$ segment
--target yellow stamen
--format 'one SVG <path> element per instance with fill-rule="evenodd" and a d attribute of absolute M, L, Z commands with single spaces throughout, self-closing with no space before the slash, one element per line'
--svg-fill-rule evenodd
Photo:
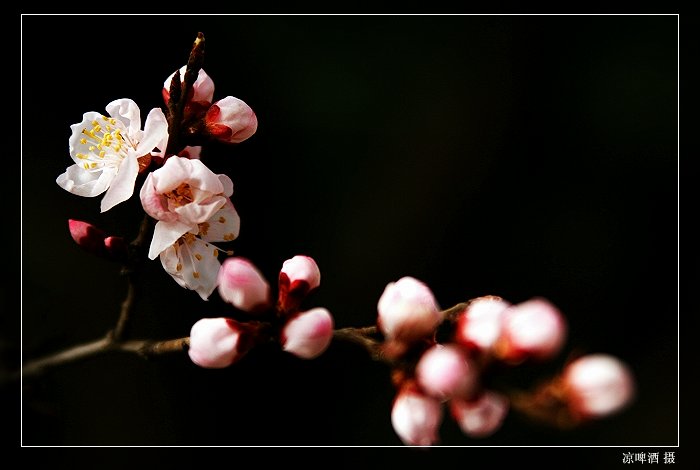
<path fill-rule="evenodd" d="M 200 261 L 201 261 L 202 257 L 199 253 L 195 253 L 194 255 L 197 260 Z"/>

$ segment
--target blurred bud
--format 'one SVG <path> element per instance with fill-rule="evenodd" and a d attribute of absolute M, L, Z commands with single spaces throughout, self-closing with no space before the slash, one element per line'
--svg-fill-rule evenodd
<path fill-rule="evenodd" d="M 270 288 L 268 283 L 252 263 L 242 257 L 234 257 L 225 259 L 218 273 L 218 291 L 223 300 L 246 312 L 256 312 L 264 310 L 270 306 Z"/>
<path fill-rule="evenodd" d="M 378 327 L 388 339 L 406 343 L 410 343 L 431 336 L 441 321 L 441 315 L 436 301 L 431 290 L 423 283 L 411 277 L 404 277 L 396 282 L 388 284 L 378 302 Z"/>
<path fill-rule="evenodd" d="M 499 297 L 493 296 L 485 296 L 473 300 L 462 314 L 458 318 L 455 334 L 455 341 L 472 350 L 486 353 L 492 350 L 501 332 L 503 314 L 510 304 Z"/>
<path fill-rule="evenodd" d="M 283 328 L 281 336 L 281 342 L 284 350 L 304 359 L 312 359 L 323 353 L 329 345 L 333 336 L 333 319 L 329 311 L 323 308 L 316 308 L 314 309 L 300 313 L 288 321 Z"/>
<path fill-rule="evenodd" d="M 243 337 L 250 333 L 238 323 L 231 319 L 225 318 L 205 318 L 196 322 L 191 329 L 190 336 L 189 356 L 194 363 L 201 367 L 208 368 L 223 368 L 229 366 L 244 355 L 249 348 L 244 346 L 251 343 L 248 338 Z"/>
<path fill-rule="evenodd" d="M 190 91 L 190 95 L 187 100 L 189 102 L 204 102 L 208 105 L 212 103 L 214 92 L 214 85 L 213 81 L 203 69 L 200 69 L 197 78 Z M 174 71 L 164 82 L 162 93 L 165 104 L 168 105 L 170 97 L 171 82 L 175 75 Z M 186 70 L 186 65 L 180 68 L 180 78 L 183 84 Z"/>
<path fill-rule="evenodd" d="M 551 358 L 558 353 L 565 341 L 567 329 L 565 321 L 557 308 L 549 302 L 543 299 L 533 299 L 508 308 L 504 314 L 502 331 L 498 341 L 496 354 L 504 361 L 516 363 L 529 358 L 542 360 Z"/>
<path fill-rule="evenodd" d="M 472 394 L 478 383 L 478 371 L 474 363 L 470 362 L 460 347 L 453 345 L 435 345 L 426 351 L 421 357 L 416 367 L 416 378 L 419 384 L 426 393 L 440 400 L 445 400 L 454 397 L 467 398 Z"/>
<path fill-rule="evenodd" d="M 195 159 L 199 160 L 202 148 L 202 146 L 187 146 L 177 154 L 180 157 L 191 159 Z"/>
<path fill-rule="evenodd" d="M 292 312 L 298 309 L 301 302 L 309 293 L 320 285 L 320 271 L 315 261 L 311 257 L 298 255 L 284 262 L 279 277 L 279 296 L 278 305 L 281 311 L 286 312 Z"/>
<path fill-rule="evenodd" d="M 595 354 L 582 357 L 574 361 L 567 366 L 563 375 L 563 386 L 569 407 L 574 415 L 584 418 L 600 418 L 614 413 L 620 410 L 630 403 L 634 395 L 635 386 L 633 377 L 631 372 L 625 364 L 615 357 L 603 354 Z"/>
<path fill-rule="evenodd" d="M 438 441 L 438 433 L 443 415 L 442 407 L 439 401 L 431 397 L 426 396 L 417 391 L 414 385 L 408 383 L 400 390 L 394 402 L 391 415 L 392 426 L 403 443 L 407 445 L 424 446 L 432 445 Z"/>
<path fill-rule="evenodd" d="M 500 428 L 509 408 L 508 399 L 500 394 L 492 391 L 486 391 L 474 400 L 469 401 L 460 399 L 455 399 L 450 402 L 450 410 L 453 417 L 463 432 L 467 435 L 475 438 L 488 436 L 492 434 Z"/>
<path fill-rule="evenodd" d="M 127 255 L 127 246 L 125 241 L 121 237 L 109 236 L 102 230 L 91 224 L 83 221 L 69 219 L 68 222 L 70 234 L 74 241 L 82 248 L 88 252 L 101 257 L 116 261 L 122 261 L 126 259 Z"/>
<path fill-rule="evenodd" d="M 221 141 L 229 143 L 239 143 L 249 138 L 256 132 L 258 124 L 256 116 L 252 109 L 246 103 L 241 100 L 231 96 L 227 97 L 214 103 L 207 111 L 205 117 L 205 122 L 208 133 L 213 137 Z"/>

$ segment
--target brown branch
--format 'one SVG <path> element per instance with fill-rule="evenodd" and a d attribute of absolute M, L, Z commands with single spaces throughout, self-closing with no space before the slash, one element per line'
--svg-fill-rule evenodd
<path fill-rule="evenodd" d="M 51 367 L 63 365 L 110 352 L 120 352 L 135 353 L 143 357 L 151 357 L 176 352 L 186 351 L 189 346 L 189 337 L 160 341 L 147 340 L 115 341 L 109 335 L 103 338 L 66 349 L 25 363 L 21 369 L 21 376 L 25 378 L 38 375 Z"/>

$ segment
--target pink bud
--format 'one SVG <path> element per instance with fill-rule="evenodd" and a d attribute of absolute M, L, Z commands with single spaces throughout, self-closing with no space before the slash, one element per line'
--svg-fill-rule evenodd
<path fill-rule="evenodd" d="M 214 103 L 207 112 L 205 118 L 206 127 L 210 135 L 219 140 L 229 143 L 239 143 L 247 139 L 256 132 L 258 123 L 256 115 L 253 111 L 246 103 L 241 100 L 231 96 L 227 97 Z"/>
<path fill-rule="evenodd" d="M 242 356 L 246 352 L 240 350 L 242 331 L 236 321 L 226 318 L 207 318 L 197 321 L 193 326 L 190 333 L 190 345 L 188 353 L 193 362 L 201 367 L 208 368 L 223 368 L 230 365 Z"/>
<path fill-rule="evenodd" d="M 333 319 L 329 311 L 323 308 L 316 308 L 297 315 L 287 322 L 282 330 L 281 341 L 284 350 L 304 359 L 312 359 L 323 353 L 329 345 L 333 336 Z"/>
<path fill-rule="evenodd" d="M 392 410 L 391 421 L 395 431 L 404 444 L 408 445 L 427 446 L 438 442 L 438 432 L 443 416 L 442 406 L 438 400 L 421 394 L 411 384 L 403 387 L 395 399 Z"/>
<path fill-rule="evenodd" d="M 383 334 L 389 339 L 407 343 L 413 342 L 432 335 L 442 319 L 439 308 L 431 290 L 423 283 L 411 277 L 404 277 L 396 282 L 388 284 L 378 302 L 378 325 Z"/>
<path fill-rule="evenodd" d="M 508 308 L 504 314 L 502 330 L 497 347 L 497 353 L 500 358 L 508 362 L 518 362 L 528 358 L 541 359 L 549 359 L 558 353 L 565 341 L 567 327 L 562 315 L 556 307 L 544 299 L 533 299 Z"/>
<path fill-rule="evenodd" d="M 248 312 L 256 312 L 264 310 L 270 306 L 270 286 L 253 264 L 241 257 L 233 257 L 225 260 L 218 273 L 218 291 L 223 300 L 230 303 L 239 309 Z"/>
<path fill-rule="evenodd" d="M 419 384 L 426 393 L 440 400 L 444 400 L 454 397 L 461 397 L 465 398 L 472 394 L 478 382 L 478 372 L 475 364 L 470 361 L 458 346 L 452 345 L 435 345 L 426 351 L 421 357 L 416 367 L 416 378 Z"/>
<path fill-rule="evenodd" d="M 466 309 L 458 318 L 455 335 L 455 341 L 473 350 L 485 353 L 491 350 L 494 346 L 501 332 L 503 314 L 510 304 L 499 297 L 493 296 L 486 296 L 475 299 L 471 302 Z"/>
<path fill-rule="evenodd" d="M 82 248 L 88 252 L 98 256 L 117 261 L 123 261 L 127 256 L 127 246 L 122 237 L 109 236 L 102 230 L 91 224 L 83 221 L 69 219 L 68 223 L 70 233 L 74 241 Z"/>
<path fill-rule="evenodd" d="M 214 93 L 214 84 L 212 80 L 204 70 L 200 69 L 198 76 L 193 85 L 190 96 L 187 101 L 202 102 L 209 104 L 212 102 Z M 172 79 L 174 78 L 175 72 L 173 72 L 164 82 L 162 93 L 165 104 L 167 105 L 170 100 L 170 91 Z M 180 78 L 183 84 L 186 70 L 186 65 L 180 68 Z"/>
<path fill-rule="evenodd" d="M 632 374 L 627 366 L 615 357 L 603 354 L 595 354 L 582 357 L 574 361 L 566 367 L 563 377 L 564 388 L 570 408 L 575 414 L 582 417 L 597 418 L 612 414 L 620 410 L 630 403 L 633 397 L 635 386 Z"/>
<path fill-rule="evenodd" d="M 285 312 L 291 312 L 297 309 L 304 298 L 311 291 L 317 288 L 320 284 L 320 271 L 315 261 L 311 257 L 298 255 L 284 262 L 279 277 L 279 297 L 278 304 L 281 310 Z"/>
<path fill-rule="evenodd" d="M 495 392 L 490 391 L 486 391 L 475 400 L 469 401 L 458 399 L 452 400 L 450 403 L 451 414 L 463 432 L 472 437 L 485 437 L 490 435 L 500 428 L 509 408 L 509 404 L 507 398 Z"/>

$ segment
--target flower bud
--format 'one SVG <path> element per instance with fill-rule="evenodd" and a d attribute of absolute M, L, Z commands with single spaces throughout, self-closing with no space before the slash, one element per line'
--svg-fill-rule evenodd
<path fill-rule="evenodd" d="M 214 92 L 214 85 L 213 81 L 203 69 L 200 69 L 197 77 L 191 89 L 187 102 L 205 102 L 207 105 L 212 103 Z M 165 104 L 168 105 L 170 97 L 171 82 L 175 75 L 174 71 L 164 82 L 162 93 Z M 183 84 L 187 66 L 185 65 L 180 68 L 180 78 Z"/>
<path fill-rule="evenodd" d="M 587 418 L 598 418 L 612 414 L 620 410 L 630 403 L 633 397 L 635 388 L 633 376 L 628 367 L 617 358 L 603 354 L 594 354 L 579 358 L 568 365 L 563 373 L 563 386 L 571 412 L 580 417 Z"/>
<path fill-rule="evenodd" d="M 241 340 L 243 331 L 238 323 L 228 318 L 206 318 L 198 321 L 193 325 L 190 334 L 190 344 L 188 352 L 189 356 L 194 363 L 205 368 L 223 368 L 229 366 L 246 353 L 247 349 L 240 347 L 246 342 Z"/>
<path fill-rule="evenodd" d="M 91 224 L 83 221 L 69 219 L 68 223 L 71 236 L 76 243 L 82 248 L 88 252 L 101 257 L 117 261 L 123 261 L 127 256 L 127 246 L 122 237 L 109 236 L 102 230 Z"/>
<path fill-rule="evenodd" d="M 281 336 L 281 342 L 284 350 L 304 359 L 312 359 L 323 353 L 329 345 L 333 336 L 333 319 L 329 311 L 324 308 L 316 308 L 314 309 L 300 313 L 288 321 L 283 328 Z"/>
<path fill-rule="evenodd" d="M 218 291 L 223 300 L 246 312 L 255 312 L 263 310 L 270 306 L 270 286 L 253 264 L 241 257 L 234 257 L 224 260 L 218 274 Z"/>
<path fill-rule="evenodd" d="M 320 285 L 320 271 L 315 261 L 311 257 L 298 255 L 284 262 L 279 277 L 279 296 L 278 305 L 283 312 L 291 312 L 297 309 L 306 295 Z"/>
<path fill-rule="evenodd" d="M 465 434 L 475 438 L 489 436 L 499 429 L 509 409 L 509 404 L 507 398 L 495 392 L 490 391 L 486 391 L 476 399 L 470 401 L 459 399 L 455 399 L 450 402 L 450 410 L 453 417 L 461 429 Z"/>
<path fill-rule="evenodd" d="M 543 299 L 533 299 L 508 308 L 504 314 L 502 330 L 497 347 L 497 355 L 505 361 L 516 363 L 528 358 L 532 358 L 541 360 L 550 358 L 557 354 L 563 345 L 566 337 L 566 324 L 560 312 L 554 305 Z"/>
<path fill-rule="evenodd" d="M 501 332 L 503 314 L 510 304 L 499 297 L 493 296 L 485 296 L 473 300 L 462 314 L 458 318 L 455 334 L 455 341 L 472 350 L 487 353 L 494 347 Z"/>
<path fill-rule="evenodd" d="M 253 111 L 246 103 L 241 100 L 231 96 L 227 97 L 214 103 L 207 111 L 205 117 L 205 122 L 208 133 L 213 137 L 221 141 L 229 143 L 239 143 L 247 139 L 256 132 L 258 123 L 256 115 Z"/>
<path fill-rule="evenodd" d="M 454 397 L 466 398 L 472 394 L 478 382 L 478 372 L 475 365 L 468 359 L 460 348 L 454 345 L 435 345 L 426 351 L 421 357 L 416 367 L 416 378 L 419 384 L 426 393 L 440 400 L 445 400 Z"/>
<path fill-rule="evenodd" d="M 438 432 L 443 416 L 442 406 L 438 400 L 424 395 L 417 391 L 413 385 L 409 384 L 401 388 L 394 402 L 391 415 L 392 426 L 403 443 L 407 445 L 427 446 L 438 442 Z"/>
<path fill-rule="evenodd" d="M 431 336 L 441 321 L 441 315 L 436 301 L 431 290 L 423 283 L 411 277 L 404 277 L 396 282 L 388 284 L 378 302 L 378 325 L 381 331 L 388 339 L 406 343 L 410 343 Z"/>

